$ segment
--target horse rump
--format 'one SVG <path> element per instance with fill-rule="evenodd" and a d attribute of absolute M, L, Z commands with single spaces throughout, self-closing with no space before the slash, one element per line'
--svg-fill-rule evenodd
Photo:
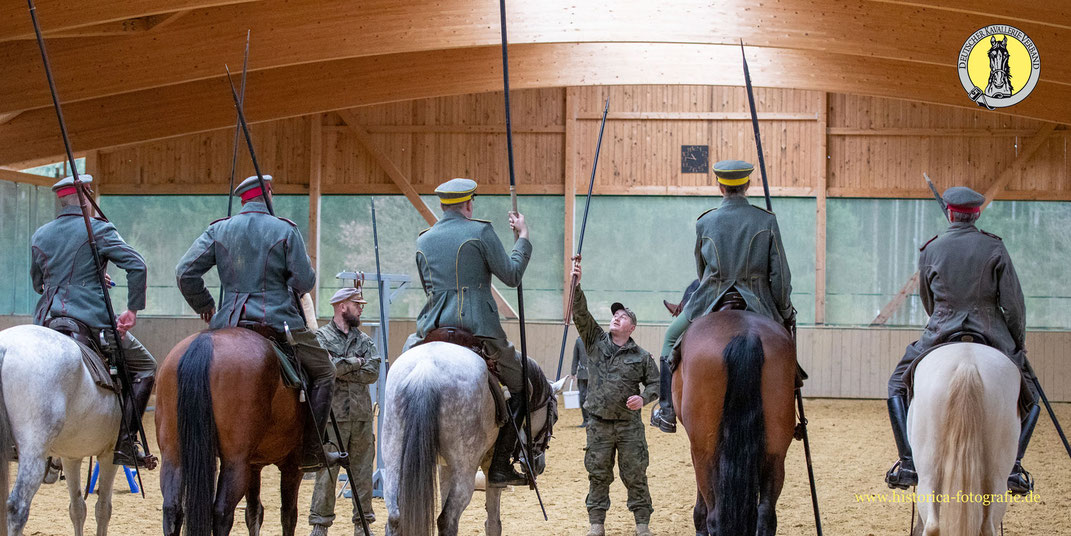
<path fill-rule="evenodd" d="M 761 340 L 757 334 L 750 332 L 733 337 L 722 352 L 726 370 L 726 390 L 718 438 L 715 485 L 717 534 L 741 535 L 756 533 L 761 476 L 766 447 L 764 415 L 761 392 L 761 376 L 765 358 Z"/>
<path fill-rule="evenodd" d="M 213 357 L 212 337 L 210 332 L 202 332 L 193 341 L 181 357 L 178 366 L 178 394 L 177 413 L 182 473 L 182 481 L 180 488 L 187 525 L 187 534 L 211 534 L 213 529 L 213 505 L 215 492 L 217 435 L 213 412 L 209 373 Z"/>
<path fill-rule="evenodd" d="M 410 377 L 401 390 L 398 411 L 403 424 L 401 443 L 400 469 L 398 475 L 398 508 L 401 513 L 400 534 L 411 536 L 434 533 L 436 490 L 435 479 L 439 449 L 439 414 L 441 398 L 438 390 L 430 388 L 423 374 L 417 373 Z"/>
<path fill-rule="evenodd" d="M 14 439 L 12 435 L 10 422 L 7 411 L 3 388 L 2 375 L 0 375 L 0 487 L 1 497 L 7 498 L 9 487 L 9 468 L 14 446 Z M 8 510 L 5 504 L 0 504 L 0 533 L 7 534 L 7 524 Z M 0 343 L 0 370 L 2 370 L 6 348 Z"/>

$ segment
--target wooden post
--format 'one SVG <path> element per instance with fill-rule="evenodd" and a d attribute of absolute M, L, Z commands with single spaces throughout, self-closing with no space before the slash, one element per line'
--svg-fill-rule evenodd
<path fill-rule="evenodd" d="M 319 304 L 320 270 L 320 262 L 321 190 L 321 185 L 323 154 L 323 142 L 322 138 L 323 120 L 323 114 L 315 114 L 311 116 L 309 153 L 310 157 L 309 182 L 309 237 L 307 248 L 314 269 L 317 275 L 315 284 L 311 295 L 315 306 Z"/>
<path fill-rule="evenodd" d="M 575 190 L 576 184 L 578 155 L 576 151 L 577 121 L 579 100 L 577 87 L 567 87 L 565 102 L 565 130 L 563 147 L 564 153 L 564 243 L 563 250 L 564 270 L 563 293 L 563 320 L 570 321 L 564 318 L 569 308 L 569 299 L 571 279 L 571 257 L 574 251 Z"/>
<path fill-rule="evenodd" d="M 816 189 L 816 221 L 815 294 L 815 324 L 825 324 L 826 288 L 826 235 L 827 213 L 826 209 L 828 176 L 828 94 L 823 92 L 818 99 L 819 103 L 818 126 L 820 130 L 818 157 L 816 164 L 817 180 Z"/>

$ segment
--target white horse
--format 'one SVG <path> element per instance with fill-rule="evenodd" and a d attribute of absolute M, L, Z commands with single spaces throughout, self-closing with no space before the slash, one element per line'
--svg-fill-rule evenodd
<path fill-rule="evenodd" d="M 908 412 L 908 432 L 919 480 L 917 488 L 919 520 L 916 534 L 950 536 L 992 536 L 999 533 L 999 526 L 1007 507 L 1006 498 L 1008 476 L 1015 463 L 1020 426 L 1017 410 L 1021 373 L 1010 359 L 994 348 L 976 343 L 956 343 L 936 349 L 922 360 L 916 368 L 913 399 Z"/>
<path fill-rule="evenodd" d="M 387 536 L 419 536 L 432 534 L 435 502 L 435 470 L 437 465 L 442 508 L 436 522 L 439 536 L 455 536 L 458 532 L 458 520 L 472 498 L 477 469 L 481 467 L 487 473 L 491 450 L 498 435 L 494 400 L 488 388 L 489 374 L 484 360 L 468 348 L 443 342 L 430 342 L 405 351 L 391 367 L 386 382 L 382 415 L 384 496 L 388 513 Z M 557 418 L 555 397 L 564 380 L 542 390 L 551 394 L 548 404 L 532 413 L 532 429 L 537 438 L 538 447 L 546 443 L 539 433 L 550 418 L 550 426 Z M 502 534 L 499 507 L 502 488 L 486 486 L 486 535 L 495 536 Z M 529 380 L 546 382 L 545 377 L 533 363 L 529 368 Z M 536 472 L 543 472 L 543 452 L 534 453 Z"/>
<path fill-rule="evenodd" d="M 121 414 L 116 394 L 97 386 L 84 365 L 79 347 L 69 337 L 50 329 L 35 325 L 21 325 L 0 331 L 0 417 L 8 425 L 18 450 L 19 462 L 16 482 L 7 502 L 7 533 L 12 536 L 20 536 L 28 519 L 31 502 L 46 474 L 48 456 L 61 458 L 70 497 L 69 512 L 76 536 L 82 536 L 86 512 L 80 481 L 82 458 L 97 455 L 100 465 L 99 488 L 95 511 L 98 536 L 105 536 L 111 513 L 111 495 L 116 466 L 112 464 L 114 446 L 118 435 Z M 0 446 L 6 456 L 11 441 L 5 441 Z M 8 490 L 5 480 L 1 489 Z"/>

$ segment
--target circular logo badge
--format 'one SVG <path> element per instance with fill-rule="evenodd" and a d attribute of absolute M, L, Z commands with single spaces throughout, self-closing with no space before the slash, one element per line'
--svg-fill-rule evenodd
<path fill-rule="evenodd" d="M 1040 76 L 1040 64 L 1038 51 L 1034 43 L 1023 31 L 1008 25 L 991 25 L 975 31 L 966 41 L 961 49 L 957 63 L 960 80 L 970 99 L 989 109 L 1009 107 L 1023 101 L 1036 86 Z"/>

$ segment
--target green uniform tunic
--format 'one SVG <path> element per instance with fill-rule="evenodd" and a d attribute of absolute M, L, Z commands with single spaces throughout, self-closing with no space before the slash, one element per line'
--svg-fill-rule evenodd
<path fill-rule="evenodd" d="M 584 406 L 589 415 L 585 461 L 585 466 L 589 474 L 589 491 L 586 500 L 590 523 L 603 523 L 610 504 L 609 487 L 613 479 L 614 458 L 618 456 L 619 472 L 628 492 L 627 506 L 633 513 L 636 523 L 648 524 L 653 508 L 646 475 L 649 458 L 644 426 L 638 410 L 629 410 L 626 405 L 627 399 L 634 395 L 642 396 L 645 405 L 658 398 L 659 372 L 654 359 L 631 339 L 621 346 L 616 345 L 609 334 L 600 327 L 588 310 L 585 294 L 578 286 L 575 293 L 573 307 L 573 321 L 587 350 L 588 390 Z"/>
<path fill-rule="evenodd" d="M 381 358 L 371 337 L 353 327 L 345 334 L 333 320 L 316 332 L 316 336 L 323 348 L 328 351 L 336 368 L 336 378 L 333 399 L 333 410 L 337 419 L 342 440 L 346 445 L 349 456 L 351 474 L 354 479 L 359 498 L 367 518 L 374 520 L 372 509 L 372 484 L 375 450 L 373 427 L 373 409 L 368 385 L 376 382 L 379 376 Z M 310 525 L 320 525 L 331 526 L 335 518 L 336 484 L 339 470 L 337 466 L 317 473 L 309 521 Z M 355 525 L 359 524 L 358 513 L 354 504 L 351 518 Z"/>
<path fill-rule="evenodd" d="M 316 277 L 299 231 L 294 223 L 288 220 L 271 216 L 263 202 L 247 202 L 236 216 L 215 221 L 195 241 L 176 267 L 178 287 L 189 305 L 199 314 L 210 311 L 215 305 L 212 295 L 204 285 L 203 274 L 216 265 L 224 291 L 223 299 L 209 325 L 213 329 L 238 325 L 240 320 L 266 324 L 282 333 L 286 322 L 295 340 L 295 353 L 314 385 L 328 384 L 334 380 L 334 368 L 327 354 L 319 345 L 314 335 L 306 330 L 294 293 L 300 295 L 313 290 Z"/>

